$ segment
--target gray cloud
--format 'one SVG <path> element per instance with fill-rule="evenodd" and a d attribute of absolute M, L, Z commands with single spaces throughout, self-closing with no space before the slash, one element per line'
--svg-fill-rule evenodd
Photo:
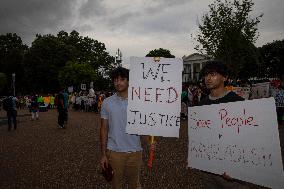
<path fill-rule="evenodd" d="M 176 35 L 182 32 L 189 32 L 189 28 L 190 26 L 188 23 L 186 17 L 187 19 L 188 15 L 187 12 L 181 12 L 176 9 L 170 9 L 170 10 L 164 13 L 164 14 L 160 13 L 152 16 L 146 16 L 144 17 L 148 19 L 141 19 L 137 21 L 138 23 L 136 27 L 132 27 L 133 30 L 137 32 L 153 34 L 151 33 L 165 33 L 173 35 L 174 34 Z M 131 26 L 135 26 L 134 24 Z"/>
<path fill-rule="evenodd" d="M 162 11 L 168 8 L 171 8 L 183 5 L 188 4 L 194 0 L 181 0 L 177 1 L 169 0 L 152 0 L 154 1 L 149 1 L 150 6 L 149 6 L 144 10 L 149 14 Z"/>
<path fill-rule="evenodd" d="M 201 18 L 204 13 L 208 10 L 208 5 L 215 0 L 212 0 L 126 0 L 121 1 L 113 0 L 27 0 L 0 0 L 0 34 L 4 34 L 9 32 L 16 33 L 22 37 L 23 41 L 29 44 L 33 41 L 37 33 L 45 34 L 49 33 L 54 34 L 61 30 L 69 32 L 75 29 L 82 35 L 94 38 L 106 44 L 109 51 L 114 54 L 116 49 L 120 48 L 123 52 L 125 58 L 132 55 L 137 56 L 143 56 L 150 50 L 161 47 L 171 50 L 173 54 L 179 57 L 193 52 L 194 45 L 189 36 L 197 31 L 197 18 Z M 284 39 L 284 16 L 283 12 L 284 4 L 284 0 L 255 0 L 255 5 L 253 11 L 253 15 L 264 14 L 259 25 L 260 38 L 257 42 L 257 47 L 277 39 Z"/>
<path fill-rule="evenodd" d="M 283 11 L 284 5 L 284 1 L 282 0 L 269 0 L 271 1 L 263 0 L 257 0 L 259 1 L 255 1 L 255 8 L 253 11 L 253 15 L 255 16 L 260 14 L 263 13 L 263 17 L 262 17 L 258 26 L 258 30 L 260 35 L 256 43 L 257 46 L 261 46 L 265 44 L 274 40 L 280 40 L 284 39 L 284 15 Z"/>
<path fill-rule="evenodd" d="M 69 19 L 72 14 L 72 2 L 67 0 L 57 1 L 48 1 L 40 0 L 42 1 L 28 0 L 23 1 L 11 0 L 5 0 L 0 2 L 0 22 L 1 26 L 0 33 L 16 33 L 22 37 L 25 41 L 29 40 L 28 42 L 34 38 L 36 33 L 48 32 L 52 32 L 60 27 L 69 20 Z"/>
<path fill-rule="evenodd" d="M 134 19 L 140 18 L 141 17 L 141 13 L 137 12 L 125 12 L 127 13 L 123 13 L 119 15 L 110 16 L 110 17 L 104 20 L 107 24 L 109 28 L 110 27 L 113 30 L 117 29 L 119 27 L 125 27 L 125 24 L 130 23 L 128 22 Z"/>
<path fill-rule="evenodd" d="M 87 2 L 83 2 L 79 10 L 80 12 L 80 17 L 83 18 L 92 19 L 96 19 L 96 17 L 100 17 L 104 16 L 108 13 L 107 11 L 107 7 L 105 7 L 101 2 L 103 1 L 97 0 L 87 0 Z"/>
<path fill-rule="evenodd" d="M 6 1 L 1 1 L 1 22 L 6 22 L 6 26 L 13 25 L 18 28 L 25 27 L 32 27 L 29 29 L 47 28 L 56 26 L 62 21 L 66 20 L 71 14 L 71 5 L 72 5 L 71 1 L 66 0 L 58 1 L 38 1 L 30 0 L 20 1 L 12 0 Z M 3 26 L 1 30 L 5 29 Z"/>

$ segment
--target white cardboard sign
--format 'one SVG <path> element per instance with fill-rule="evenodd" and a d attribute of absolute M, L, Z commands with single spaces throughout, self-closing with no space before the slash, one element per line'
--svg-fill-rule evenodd
<path fill-rule="evenodd" d="M 189 107 L 188 128 L 189 139 L 188 160 L 188 166 L 194 168 L 218 174 L 222 174 L 225 172 L 232 177 L 249 182 L 268 187 L 277 188 L 284 188 L 284 178 L 279 137 L 275 103 L 273 98 L 260 99 L 209 105 Z"/>
<path fill-rule="evenodd" d="M 252 94 L 251 99 L 254 99 L 265 98 L 269 97 L 269 94 L 270 82 L 263 82 L 265 83 L 261 83 L 253 84 L 252 86 L 252 90 L 251 88 Z"/>
<path fill-rule="evenodd" d="M 128 98 L 127 121 L 126 133 L 131 134 L 146 135 L 170 137 L 179 137 L 181 103 L 182 79 L 182 66 L 183 64 L 181 59 L 169 58 L 162 58 L 158 61 L 155 62 L 153 57 L 131 57 L 130 62 L 130 70 L 129 79 Z"/>
<path fill-rule="evenodd" d="M 86 90 L 86 84 L 81 84 L 81 90 Z"/>

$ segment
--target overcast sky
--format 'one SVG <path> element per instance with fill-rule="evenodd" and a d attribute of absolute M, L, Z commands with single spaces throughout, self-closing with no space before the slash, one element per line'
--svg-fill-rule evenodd
<path fill-rule="evenodd" d="M 56 34 L 61 30 L 69 32 L 76 30 L 83 36 L 88 36 L 106 44 L 107 51 L 114 56 L 118 47 L 122 51 L 124 63 L 128 63 L 130 56 L 145 56 L 151 49 L 162 48 L 169 49 L 175 57 L 180 57 L 194 53 L 194 43 L 189 34 L 195 34 L 197 30 L 197 23 L 204 13 L 208 12 L 208 6 L 214 0 L 0 0 L 0 34 L 13 33 L 17 33 L 22 39 L 25 44 L 30 45 L 37 33 L 44 34 Z M 264 14 L 258 27 L 260 36 L 255 45 L 260 46 L 274 40 L 284 39 L 284 0 L 254 0 L 255 5 L 252 15 Z"/>

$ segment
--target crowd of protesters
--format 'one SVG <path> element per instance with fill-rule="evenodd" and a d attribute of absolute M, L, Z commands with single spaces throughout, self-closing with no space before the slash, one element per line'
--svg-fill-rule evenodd
<path fill-rule="evenodd" d="M 198 83 L 200 84 L 185 84 L 182 86 L 181 103 L 181 118 L 186 120 L 187 116 L 188 107 L 190 107 L 198 105 L 201 100 L 209 94 L 209 91 L 204 87 L 202 83 Z M 265 80 L 257 81 L 257 83 L 269 83 L 269 91 L 268 89 L 267 94 L 265 97 L 274 97 L 276 103 L 277 113 L 278 122 L 280 123 L 284 123 L 284 83 L 283 81 L 274 79 L 275 80 Z M 254 99 L 259 95 L 254 95 L 252 94 L 253 92 L 252 88 L 253 82 L 244 82 L 238 81 L 234 83 L 232 82 L 228 83 L 226 87 L 225 87 L 227 91 L 232 91 L 236 88 L 248 88 L 249 90 L 247 94 L 243 96 L 241 94 L 237 94 L 239 95 L 246 99 Z M 264 97 L 259 97 L 262 98 Z"/>
<path fill-rule="evenodd" d="M 66 128 L 68 117 L 68 109 L 73 109 L 76 111 L 101 113 L 101 124 L 100 133 L 102 157 L 101 160 L 101 167 L 105 173 L 110 166 L 116 173 L 112 181 L 113 188 L 121 188 L 124 173 L 128 178 L 129 188 L 140 188 L 139 178 L 140 170 L 142 163 L 142 149 L 140 137 L 125 133 L 128 97 L 129 71 L 124 68 L 117 68 L 112 77 L 113 82 L 117 93 L 113 95 L 111 92 L 95 92 L 92 88 L 88 91 L 82 91 L 68 94 L 66 90 L 62 89 L 59 94 L 51 95 L 35 95 L 20 97 L 17 98 L 11 95 L 4 100 L 6 100 L 4 108 L 7 112 L 8 122 L 8 129 L 10 132 L 13 122 L 15 131 L 17 128 L 17 123 L 16 119 L 17 113 L 17 108 L 28 108 L 31 113 L 31 120 L 35 120 L 39 119 L 39 111 L 46 111 L 49 109 L 57 108 L 58 112 L 58 122 L 59 128 Z M 234 90 L 234 86 L 225 86 L 228 74 L 222 67 L 226 67 L 221 62 L 213 61 L 204 67 L 202 76 L 205 81 L 206 87 L 201 84 L 184 84 L 182 88 L 181 99 L 182 106 L 181 115 L 181 119 L 186 119 L 188 107 L 223 103 L 241 101 L 245 100 L 245 98 L 230 90 Z M 246 185 L 244 182 L 235 182 L 225 171 L 222 177 L 202 171 L 201 176 L 205 178 L 205 188 L 212 188 L 212 186 L 223 186 L 219 188 L 240 188 Z M 269 94 L 267 97 L 271 96 L 275 97 L 278 116 L 280 121 L 284 121 L 283 111 L 284 105 L 284 89 L 282 81 L 276 84 L 274 80 L 269 83 L 269 90 L 264 93 Z M 237 87 L 252 87 L 248 84 L 237 84 Z M 249 99 L 253 95 L 249 94 Z M 225 187 L 230 185 L 234 187 Z M 133 162 L 129 161 L 130 157 Z"/>
<path fill-rule="evenodd" d="M 69 93 L 68 96 L 68 108 L 73 108 L 74 110 L 86 112 L 94 112 L 98 113 L 101 107 L 103 100 L 113 94 L 112 92 L 99 92 L 101 91 L 95 92 L 94 96 L 90 96 L 87 91 L 81 91 L 79 92 Z M 56 96 L 59 94 L 49 94 L 47 95 L 35 95 L 17 96 L 16 105 L 17 109 L 27 109 L 31 111 L 37 109 L 39 109 L 39 111 L 44 111 L 47 109 L 56 109 L 57 107 L 56 100 Z M 0 111 L 2 108 L 2 102 L 5 97 L 4 96 L 0 102 Z"/>
<path fill-rule="evenodd" d="M 68 94 L 67 101 L 68 104 L 67 109 L 72 109 L 76 111 L 87 112 L 92 112 L 99 113 L 104 99 L 114 94 L 110 92 L 97 91 L 92 94 L 88 91 L 84 91 L 74 92 Z M 31 120 L 35 120 L 39 119 L 39 112 L 43 112 L 49 109 L 53 109 L 57 108 L 57 100 L 56 96 L 59 94 L 49 94 L 45 95 L 33 95 L 19 96 L 14 99 L 16 99 L 15 103 L 17 109 L 28 109 L 31 114 Z M 182 86 L 181 103 L 181 118 L 186 120 L 187 116 L 187 111 L 188 107 L 196 106 L 208 93 L 204 86 L 200 83 L 198 84 L 185 84 Z M 269 95 L 275 98 L 277 102 L 284 101 L 284 83 L 279 80 L 271 80 L 270 83 L 270 88 Z M 277 114 L 279 122 L 284 122 L 284 106 L 276 104 L 277 108 Z M 251 84 L 238 82 L 234 84 L 230 84 L 225 88 L 228 90 L 232 90 L 233 86 L 242 87 L 251 87 Z M 4 98 L 0 99 L 0 111 L 3 107 L 2 102 Z M 251 97 L 251 91 L 249 95 Z"/>
<path fill-rule="evenodd" d="M 99 113 L 102 105 L 103 100 L 108 97 L 112 95 L 112 92 L 96 92 L 93 94 L 91 94 L 86 91 L 81 91 L 78 93 L 76 92 L 70 95 L 69 98 L 69 104 L 74 110 L 86 112 L 92 112 Z"/>
<path fill-rule="evenodd" d="M 31 121 L 38 120 L 40 119 L 39 112 L 43 112 L 48 111 L 48 109 L 58 109 L 58 122 L 59 128 L 65 128 L 67 123 L 68 117 L 68 110 L 72 109 L 76 111 L 87 112 L 92 112 L 99 113 L 101 109 L 104 99 L 114 94 L 110 92 L 95 91 L 91 93 L 86 91 L 81 91 L 67 94 L 67 90 L 61 90 L 58 94 L 38 95 L 37 94 L 33 95 L 20 96 L 14 97 L 11 93 L 7 96 L 0 99 L 0 110 L 4 109 L 7 113 L 8 123 L 8 130 L 10 131 L 13 124 L 15 130 L 17 127 L 17 110 L 21 109 L 25 109 L 29 111 L 31 115 Z M 6 106 L 4 108 L 4 101 Z"/>

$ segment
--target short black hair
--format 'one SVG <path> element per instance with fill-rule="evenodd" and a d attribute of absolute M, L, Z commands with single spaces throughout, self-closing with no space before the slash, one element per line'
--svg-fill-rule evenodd
<path fill-rule="evenodd" d="M 120 76 L 122 78 L 126 78 L 129 82 L 129 70 L 125 68 L 121 67 L 118 67 L 112 71 L 111 76 L 112 81 L 113 81 L 119 77 Z"/>
<path fill-rule="evenodd" d="M 200 76 L 201 80 L 203 78 L 210 73 L 216 72 L 225 77 L 229 77 L 230 72 L 229 69 L 226 64 L 225 65 L 222 61 L 218 60 L 210 60 L 205 63 L 205 65 L 200 72 Z"/>

